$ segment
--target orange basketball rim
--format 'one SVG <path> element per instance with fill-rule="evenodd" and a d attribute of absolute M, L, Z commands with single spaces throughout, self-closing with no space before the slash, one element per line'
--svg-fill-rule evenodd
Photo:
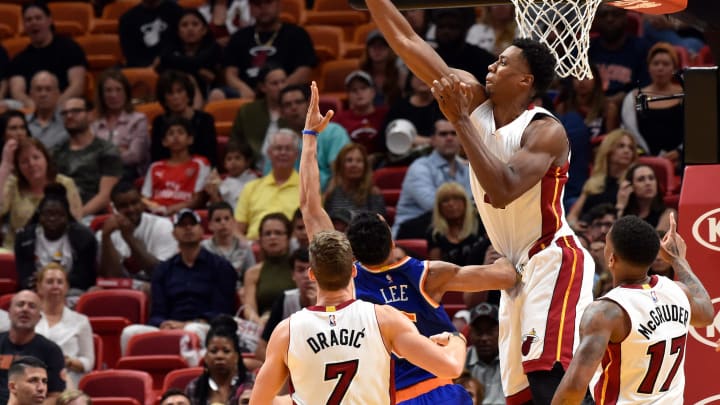
<path fill-rule="evenodd" d="M 669 14 L 679 12 L 685 10 L 687 7 L 687 0 L 613 0 L 606 3 L 610 5 L 621 8 L 648 14 Z"/>

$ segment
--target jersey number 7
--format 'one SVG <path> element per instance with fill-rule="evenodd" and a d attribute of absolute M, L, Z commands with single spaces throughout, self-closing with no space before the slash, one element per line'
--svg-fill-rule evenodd
<path fill-rule="evenodd" d="M 647 354 L 650 355 L 650 361 L 647 372 L 637 391 L 639 393 L 646 394 L 650 394 L 654 392 L 655 385 L 664 360 L 666 356 L 666 345 L 667 341 L 663 340 L 648 347 Z M 684 356 L 684 351 L 686 339 L 686 334 L 673 338 L 671 341 L 670 351 L 669 355 L 676 355 L 674 363 L 660 389 L 660 393 L 668 390 L 673 379 L 676 374 Z"/>
<path fill-rule="evenodd" d="M 325 381 L 333 380 L 339 378 L 339 380 L 327 401 L 327 405 L 340 405 L 353 379 L 357 372 L 359 359 L 355 359 L 349 361 L 326 364 L 324 377 Z"/>

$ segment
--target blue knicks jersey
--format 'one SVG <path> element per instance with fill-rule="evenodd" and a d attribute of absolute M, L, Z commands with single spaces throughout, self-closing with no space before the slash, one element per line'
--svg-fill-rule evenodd
<path fill-rule="evenodd" d="M 430 336 L 455 329 L 443 306 L 433 300 L 430 296 L 426 295 L 422 287 L 427 273 L 427 262 L 418 260 L 410 257 L 406 257 L 397 263 L 379 268 L 369 269 L 356 261 L 357 275 L 354 280 L 356 294 L 356 298 L 378 304 L 387 304 L 405 313 L 415 324 L 420 333 L 425 336 Z M 395 362 L 395 383 L 396 389 L 403 389 L 433 377 L 434 375 L 408 362 L 393 355 Z"/>

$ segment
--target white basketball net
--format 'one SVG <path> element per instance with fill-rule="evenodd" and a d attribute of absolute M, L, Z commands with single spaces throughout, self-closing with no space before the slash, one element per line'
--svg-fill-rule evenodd
<path fill-rule="evenodd" d="M 590 30 L 597 8 L 604 0 L 546 0 L 539 2 L 535 0 L 511 0 L 515 7 L 515 19 L 522 36 L 536 39 L 548 46 L 557 59 L 556 73 L 561 77 L 575 76 L 579 79 L 592 78 L 588 57 Z"/>

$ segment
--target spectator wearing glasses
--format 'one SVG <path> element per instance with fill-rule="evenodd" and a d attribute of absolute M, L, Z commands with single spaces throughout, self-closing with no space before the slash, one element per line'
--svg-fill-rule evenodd
<path fill-rule="evenodd" d="M 249 182 L 245 186 L 239 198 L 235 213 L 235 218 L 238 223 L 238 230 L 250 240 L 258 240 L 258 232 L 261 219 L 270 212 L 282 212 L 288 219 L 299 206 L 299 176 L 295 168 L 298 152 L 299 136 L 294 131 L 287 129 L 281 129 L 269 137 L 268 156 L 272 171 L 263 177 Z"/>
<path fill-rule="evenodd" d="M 59 111 L 61 106 L 59 102 L 60 94 L 59 86 L 57 77 L 53 74 L 47 71 L 40 71 L 33 76 L 30 85 L 29 95 L 34 106 L 33 112 L 28 114 L 26 118 L 30 134 L 42 142 L 46 148 L 51 149 L 64 142 L 68 139 L 68 134 L 65 128 Z"/>
<path fill-rule="evenodd" d="M 81 215 L 84 217 L 104 213 L 109 205 L 110 201 L 110 193 L 113 187 L 119 180 L 123 173 L 123 164 L 117 148 L 110 142 L 96 137 L 90 129 L 89 112 L 90 108 L 85 100 L 81 98 L 71 98 L 65 102 L 61 111 L 67 131 L 71 138 L 61 145 L 54 151 L 53 158 L 58 167 L 58 171 L 74 180 L 80 194 L 83 204 Z"/>
<path fill-rule="evenodd" d="M 468 195 L 472 195 L 470 188 L 468 166 L 458 155 L 461 147 L 454 128 L 450 122 L 444 119 L 438 119 L 434 125 L 434 132 L 430 140 L 433 150 L 430 155 L 416 159 L 410 166 L 403 181 L 401 192 L 397 207 L 397 214 L 393 228 L 393 235 L 395 239 L 408 238 L 424 238 L 431 220 L 435 194 L 438 188 L 443 184 L 451 181 L 460 184 L 465 190 Z"/>

